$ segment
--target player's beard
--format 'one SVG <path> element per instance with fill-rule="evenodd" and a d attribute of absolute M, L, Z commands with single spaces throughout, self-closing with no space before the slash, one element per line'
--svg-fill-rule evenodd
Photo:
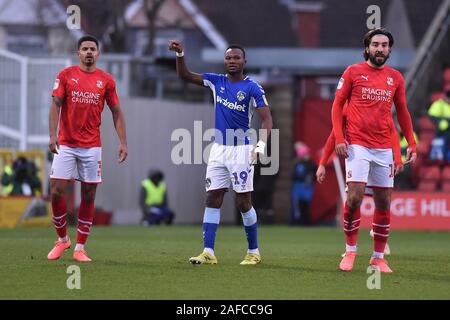
<path fill-rule="evenodd" d="M 380 67 L 384 65 L 388 59 L 389 57 L 389 53 L 386 55 L 378 53 L 379 54 L 375 53 L 377 54 L 369 54 L 369 59 L 371 63 L 378 67 Z M 382 59 L 384 60 L 378 60 L 376 59 L 380 57 L 384 58 Z"/>
<path fill-rule="evenodd" d="M 89 56 L 85 58 L 84 62 L 87 67 L 92 67 L 90 66 L 94 65 L 95 61 L 94 62 L 94 57 Z"/>

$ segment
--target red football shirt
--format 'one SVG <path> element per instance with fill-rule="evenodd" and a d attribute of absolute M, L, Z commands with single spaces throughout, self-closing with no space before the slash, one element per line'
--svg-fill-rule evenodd
<path fill-rule="evenodd" d="M 337 143 L 343 143 L 345 139 L 351 144 L 356 144 L 371 148 L 392 148 L 391 122 L 392 117 L 391 112 L 393 102 L 396 108 L 398 121 L 410 147 L 414 149 L 416 144 L 414 139 L 411 119 L 406 102 L 404 79 L 400 72 L 388 66 L 380 69 L 372 67 L 365 62 L 348 66 L 340 80 L 337 89 L 332 113 L 333 127 Z M 348 100 L 347 116 L 345 127 L 346 136 L 343 135 L 342 118 L 342 106 Z"/>
<path fill-rule="evenodd" d="M 52 96 L 61 98 L 63 101 L 61 109 L 58 140 L 60 145 L 85 148 L 97 147 L 101 146 L 100 130 L 101 120 L 101 116 L 104 106 L 105 100 L 110 107 L 119 104 L 119 99 L 117 95 L 115 82 L 112 76 L 102 70 L 98 69 L 92 72 L 83 71 L 79 66 L 73 66 L 62 70 L 58 75 L 55 81 Z"/>

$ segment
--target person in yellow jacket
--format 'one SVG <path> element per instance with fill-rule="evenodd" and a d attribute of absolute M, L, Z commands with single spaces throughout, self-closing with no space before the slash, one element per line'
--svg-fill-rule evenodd
<path fill-rule="evenodd" d="M 450 84 L 447 84 L 444 88 L 444 96 L 433 103 L 428 110 L 428 114 L 431 119 L 435 125 L 436 129 L 436 136 L 432 142 L 432 149 L 430 153 L 430 158 L 437 160 L 443 160 L 445 159 L 450 160 L 450 154 L 448 146 L 450 142 Z"/>
<path fill-rule="evenodd" d="M 143 217 L 141 223 L 145 226 L 159 224 L 163 222 L 167 224 L 172 224 L 175 214 L 168 208 L 167 193 L 167 187 L 165 182 L 163 173 L 159 171 L 152 171 L 149 172 L 148 178 L 142 181 L 140 196 L 140 206 L 143 213 Z"/>
<path fill-rule="evenodd" d="M 5 166 L 1 181 L 3 188 L 2 194 L 6 196 L 41 196 L 41 192 L 42 184 L 37 174 L 38 169 L 34 163 L 24 157 L 18 157 L 14 162 L 12 166 Z"/>
<path fill-rule="evenodd" d="M 442 136 L 450 136 L 450 84 L 445 86 L 444 92 L 444 96 L 433 103 L 428 110 L 428 114 L 436 127 L 436 131 L 437 135 Z"/>
<path fill-rule="evenodd" d="M 12 192 L 13 188 L 12 178 L 13 176 L 13 170 L 11 166 L 6 164 L 3 168 L 2 179 L 1 178 L 2 187 L 1 196 L 7 196 Z"/>

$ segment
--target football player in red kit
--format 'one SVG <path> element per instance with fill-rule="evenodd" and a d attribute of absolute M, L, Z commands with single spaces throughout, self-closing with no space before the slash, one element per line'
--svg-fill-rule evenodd
<path fill-rule="evenodd" d="M 369 31 L 364 37 L 364 55 L 365 61 L 349 66 L 343 74 L 338 84 L 332 110 L 333 131 L 336 141 L 336 154 L 346 157 L 346 181 L 348 188 L 348 194 L 344 210 L 344 231 L 346 238 L 346 253 L 338 267 L 344 271 L 351 271 L 358 251 L 356 242 L 360 220 L 360 207 L 366 186 L 372 188 L 375 205 L 375 210 L 373 222 L 374 242 L 374 249 L 369 264 L 374 268 L 382 272 L 393 272 L 384 258 L 384 250 L 389 235 L 390 221 L 390 202 L 393 185 L 395 166 L 393 160 L 391 130 L 391 109 L 394 102 L 399 124 L 408 142 L 407 161 L 414 162 L 416 158 L 416 143 L 414 138 L 411 119 L 406 102 L 404 79 L 400 72 L 390 67 L 385 65 L 394 43 L 393 35 L 384 29 L 378 28 Z M 343 106 L 348 100 L 346 123 L 343 129 Z"/>
<path fill-rule="evenodd" d="M 120 106 L 113 77 L 100 69 L 96 68 L 96 62 L 99 56 L 99 48 L 98 41 L 95 37 L 87 35 L 82 37 L 78 41 L 78 47 L 79 65 L 66 68 L 59 73 L 55 81 L 52 94 L 53 100 L 50 111 L 49 128 L 50 137 L 49 148 L 54 154 L 50 175 L 51 183 L 51 194 L 54 226 L 58 235 L 58 239 L 48 255 L 49 260 L 59 259 L 63 252 L 71 246 L 71 241 L 66 231 L 67 211 L 64 195 L 66 189 L 71 180 L 76 179 L 81 182 L 81 201 L 78 214 L 77 238 L 73 256 L 74 260 L 81 262 L 92 261 L 87 255 L 84 247 L 92 226 L 94 213 L 94 203 L 97 185 L 101 182 L 101 171 L 102 165 L 100 132 L 101 116 L 105 101 L 112 112 L 113 120 L 120 143 L 118 153 L 118 162 L 122 163 L 126 158 L 128 153 L 126 137 L 125 121 Z M 59 124 L 59 133 L 56 132 Z"/>

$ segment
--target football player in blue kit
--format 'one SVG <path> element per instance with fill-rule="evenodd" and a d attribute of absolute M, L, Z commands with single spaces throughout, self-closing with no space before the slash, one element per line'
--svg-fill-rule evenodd
<path fill-rule="evenodd" d="M 236 205 L 241 213 L 248 243 L 248 250 L 241 265 L 255 265 L 261 262 L 261 257 L 258 246 L 257 225 L 257 214 L 252 205 L 251 196 L 253 189 L 253 178 L 254 172 L 253 165 L 257 159 L 258 154 L 264 154 L 267 140 L 272 128 L 272 118 L 264 90 L 259 84 L 244 74 L 244 67 L 246 62 L 244 49 L 236 45 L 229 46 L 225 51 L 224 60 L 226 74 L 219 74 L 209 73 L 199 74 L 189 71 L 185 63 L 182 44 L 178 41 L 170 41 L 169 50 L 176 52 L 176 67 L 179 77 L 185 81 L 199 85 L 210 87 L 214 96 L 215 116 L 215 135 L 208 162 L 206 176 L 206 189 L 207 195 L 203 221 L 203 233 L 204 251 L 199 255 L 188 260 L 193 264 L 217 264 L 217 260 L 214 250 L 215 237 L 220 220 L 220 211 L 225 193 L 231 185 L 236 193 Z M 259 114 L 261 121 L 260 139 L 254 148 L 250 137 L 251 119 L 255 109 Z"/>

